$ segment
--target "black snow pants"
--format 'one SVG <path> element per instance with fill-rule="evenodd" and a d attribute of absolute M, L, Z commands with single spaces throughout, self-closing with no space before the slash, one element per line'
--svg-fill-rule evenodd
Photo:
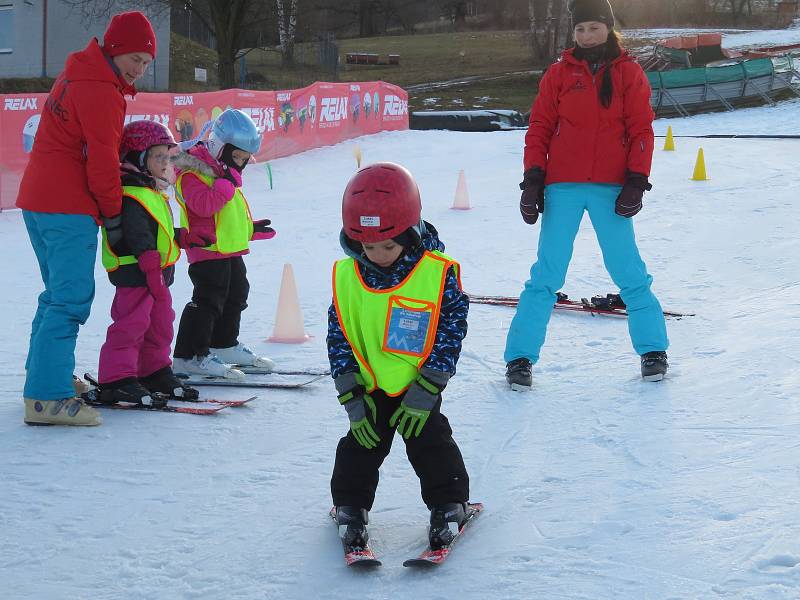
<path fill-rule="evenodd" d="M 467 502 L 469 498 L 469 480 L 460 450 L 452 436 L 452 431 L 447 418 L 440 412 L 441 396 L 418 437 L 402 438 L 405 443 L 407 456 L 420 480 L 422 499 L 429 508 L 449 502 Z M 371 394 L 377 408 L 377 422 L 373 425 L 380 439 L 378 446 L 371 449 L 362 448 L 350 431 L 339 441 L 331 483 L 333 502 L 335 506 L 353 506 L 370 510 L 373 503 L 379 478 L 379 468 L 389 453 L 397 429 L 389 426 L 389 420 L 400 404 L 402 397 L 389 397 L 379 389 Z"/>
<path fill-rule="evenodd" d="M 246 308 L 249 289 L 245 264 L 241 255 L 229 258 L 192 263 L 187 270 L 194 285 L 192 300 L 184 307 L 175 344 L 174 357 L 186 359 L 209 354 L 209 348 L 228 348 L 237 345 L 242 311 Z"/>

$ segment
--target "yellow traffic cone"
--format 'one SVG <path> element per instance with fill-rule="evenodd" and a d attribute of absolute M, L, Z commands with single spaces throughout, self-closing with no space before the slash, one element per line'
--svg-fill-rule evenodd
<path fill-rule="evenodd" d="M 470 208 L 469 197 L 467 189 L 464 171 L 460 169 L 458 177 L 456 190 L 453 204 L 451 208 L 458 210 L 469 210 Z"/>
<path fill-rule="evenodd" d="M 696 162 L 693 175 L 691 180 L 698 181 L 705 181 L 710 178 L 707 176 L 704 158 L 704 153 L 702 147 L 697 150 L 698 152 Z"/>
<path fill-rule="evenodd" d="M 357 169 L 360 169 L 362 160 L 362 153 L 360 147 L 361 146 L 356 145 L 353 150 L 353 153 L 356 160 L 357 165 Z"/>
<path fill-rule="evenodd" d="M 675 151 L 675 145 L 671 126 L 668 126 L 666 137 L 663 149 L 665 151 Z"/>
<path fill-rule="evenodd" d="M 306 341 L 311 337 L 304 333 L 302 312 L 300 308 L 297 290 L 291 264 L 284 265 L 273 334 L 267 340 L 268 342 L 289 343 L 301 343 Z"/>

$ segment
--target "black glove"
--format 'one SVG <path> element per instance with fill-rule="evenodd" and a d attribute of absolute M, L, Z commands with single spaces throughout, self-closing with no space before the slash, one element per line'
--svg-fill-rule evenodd
<path fill-rule="evenodd" d="M 648 177 L 642 174 L 628 171 L 627 178 L 616 200 L 615 207 L 616 214 L 628 218 L 632 217 L 642 209 L 642 200 L 644 192 L 652 189 L 652 185 L 648 181 Z"/>
<path fill-rule="evenodd" d="M 531 225 L 536 223 L 540 213 L 544 212 L 544 188 L 545 172 L 539 167 L 533 167 L 525 171 L 523 181 L 518 185 L 522 191 L 520 202 L 520 210 L 524 222 Z"/>
<path fill-rule="evenodd" d="M 114 248 L 123 238 L 122 219 L 121 214 L 111 217 L 103 217 L 102 220 L 106 233 L 106 237 L 109 247 Z"/>
<path fill-rule="evenodd" d="M 257 220 L 253 221 L 254 232 L 265 233 L 272 231 L 272 229 L 268 226 L 271 224 L 271 220 L 267 219 Z"/>
<path fill-rule="evenodd" d="M 271 222 L 268 218 L 261 220 L 257 220 L 253 222 L 253 233 L 251 239 L 254 240 L 264 240 L 273 238 L 276 234 L 275 230 L 269 226 Z"/>
<path fill-rule="evenodd" d="M 174 238 L 179 247 L 183 249 L 186 249 L 198 247 L 206 247 L 216 243 L 216 236 L 212 233 L 212 237 L 208 237 L 200 233 L 196 233 L 185 228 L 174 228 Z"/>

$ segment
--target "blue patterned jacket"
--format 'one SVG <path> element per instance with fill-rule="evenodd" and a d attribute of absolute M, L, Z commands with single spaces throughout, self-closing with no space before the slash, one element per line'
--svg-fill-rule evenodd
<path fill-rule="evenodd" d="M 447 271 L 440 316 L 434 343 L 430 356 L 422 366 L 454 375 L 463 340 L 467 333 L 467 320 L 469 304 L 468 296 L 460 289 L 457 278 L 452 267 Z M 368 260 L 365 255 L 355 253 L 342 238 L 342 247 L 349 256 L 355 258 L 364 282 L 373 289 L 385 289 L 399 284 L 411 271 L 421 258 L 424 251 L 422 247 L 411 253 L 401 257 L 391 266 L 383 269 Z M 359 367 L 350 345 L 346 339 L 340 326 L 333 302 L 328 310 L 328 327 L 327 344 L 332 377 L 335 378 L 344 373 L 359 371 Z M 438 237 L 438 233 L 432 225 L 425 221 L 425 231 L 422 236 L 422 246 L 427 250 L 444 251 L 445 247 Z"/>

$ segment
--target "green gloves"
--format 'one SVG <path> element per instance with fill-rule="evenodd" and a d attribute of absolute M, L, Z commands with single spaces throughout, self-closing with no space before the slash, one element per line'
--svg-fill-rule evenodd
<path fill-rule="evenodd" d="M 369 419 L 367 413 L 367 408 L 370 409 L 373 424 L 376 420 L 377 413 L 374 401 L 366 392 L 365 388 L 356 373 L 350 372 L 341 375 L 335 379 L 334 383 L 339 394 L 338 399 L 348 413 L 351 432 L 358 443 L 366 449 L 376 448 L 380 439 Z"/>
<path fill-rule="evenodd" d="M 413 433 L 415 437 L 419 436 L 439 398 L 441 392 L 445 387 L 451 375 L 447 373 L 423 367 L 420 371 L 416 381 L 408 388 L 400 405 L 390 419 L 389 423 L 393 428 L 397 423 L 397 430 L 405 439 L 409 439 Z"/>

